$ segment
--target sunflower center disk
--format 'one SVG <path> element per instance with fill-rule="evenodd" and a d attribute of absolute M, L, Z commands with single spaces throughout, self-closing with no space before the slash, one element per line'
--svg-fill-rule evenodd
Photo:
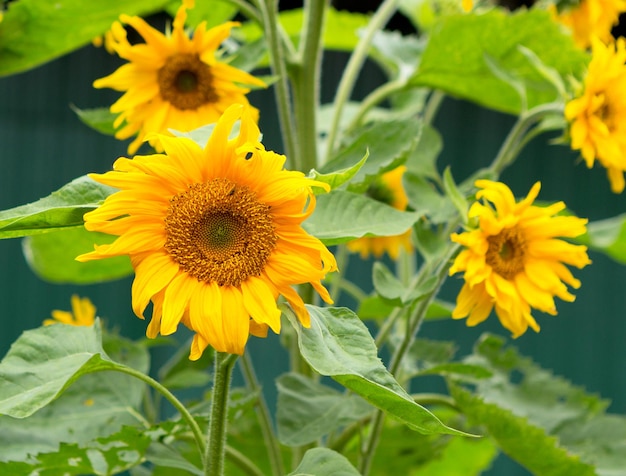
<path fill-rule="evenodd" d="M 502 230 L 498 235 L 490 236 L 487 240 L 489 245 L 485 260 L 488 265 L 497 273 L 503 277 L 509 280 L 524 269 L 526 250 L 527 248 L 525 239 L 518 229 L 514 228 Z"/>
<path fill-rule="evenodd" d="M 161 97 L 178 109 L 183 110 L 196 109 L 204 105 L 216 102 L 218 98 L 213 85 L 213 77 L 210 66 L 202 62 L 197 54 L 176 54 L 168 58 L 164 66 L 159 69 L 157 77 Z"/>
<path fill-rule="evenodd" d="M 215 282 L 221 286 L 238 286 L 250 276 L 259 276 L 276 245 L 277 239 L 269 207 L 257 200 L 255 193 L 245 186 L 238 185 L 227 179 L 217 178 L 204 183 L 191 185 L 187 191 L 180 193 L 172 198 L 165 221 L 167 237 L 165 247 L 170 256 L 177 262 L 182 270 L 204 282 Z"/>

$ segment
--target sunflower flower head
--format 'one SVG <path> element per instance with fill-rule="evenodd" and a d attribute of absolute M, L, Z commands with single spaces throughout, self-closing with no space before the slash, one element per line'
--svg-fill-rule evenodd
<path fill-rule="evenodd" d="M 564 114 L 570 125 L 571 148 L 579 151 L 590 169 L 597 159 L 606 169 L 612 192 L 621 193 L 625 187 L 624 174 L 626 167 L 626 96 L 624 92 L 626 88 L 626 43 L 623 37 L 607 45 L 598 40 L 594 40 L 592 58 L 588 68 L 581 94 L 567 103 Z"/>
<path fill-rule="evenodd" d="M 486 320 L 494 308 L 502 325 L 513 333 L 514 338 L 524 334 L 529 326 L 538 333 L 539 327 L 531 313 L 533 308 L 552 315 L 557 315 L 554 296 L 571 303 L 575 298 L 568 290 L 566 284 L 576 289 L 580 287 L 580 281 L 574 278 L 566 265 L 582 268 L 590 263 L 585 246 L 569 243 L 557 237 L 573 238 L 585 233 L 587 220 L 571 216 L 556 215 L 566 207 L 562 201 L 546 207 L 533 206 L 540 189 L 539 181 L 534 185 L 526 198 L 517 203 L 510 189 L 503 183 L 486 180 L 478 180 L 475 185 L 480 189 L 477 193 L 477 201 L 470 207 L 469 217 L 477 221 L 478 228 L 451 236 L 451 240 L 464 246 L 450 269 L 450 275 L 460 272 L 464 272 L 464 284 L 457 298 L 457 302 L 452 317 L 458 319 L 467 317 L 467 326 L 474 326 Z"/>
<path fill-rule="evenodd" d="M 113 243 L 96 247 L 95 251 L 78 257 L 79 262 L 119 255 L 129 255 L 135 271 L 132 293 L 133 310 L 141 319 L 148 304 L 152 300 L 152 316 L 147 331 L 148 337 L 173 334 L 180 322 L 195 332 L 190 358 L 197 360 L 208 345 L 221 352 L 242 354 L 249 335 L 264 337 L 269 327 L 278 334 L 281 324 L 277 298 L 282 294 L 303 326 L 310 326 L 310 316 L 301 298 L 291 285 L 310 283 L 327 303 L 333 302 L 321 282 L 327 273 L 336 270 L 336 259 L 319 240 L 304 231 L 300 224 L 315 210 L 315 200 L 311 186 L 327 188 L 325 184 L 307 178 L 300 172 L 284 170 L 285 157 L 264 149 L 259 140 L 260 132 L 247 106 L 234 105 L 227 109 L 216 125 L 204 149 L 188 138 L 158 137 L 166 153 L 117 159 L 111 172 L 91 175 L 94 180 L 118 188 L 99 208 L 85 215 L 85 228 L 119 236 Z M 230 138 L 234 124 L 241 120 L 237 136 Z"/>
<path fill-rule="evenodd" d="M 381 258 L 385 252 L 393 259 L 397 259 L 400 253 L 400 249 L 403 248 L 408 251 L 412 250 L 411 237 L 411 230 L 408 230 L 404 233 L 396 236 L 364 237 L 353 240 L 347 243 L 347 247 L 350 251 L 359 253 L 364 260 L 372 254 L 377 258 Z M 403 211 L 407 209 L 408 201 L 402 182 L 402 176 L 406 170 L 406 166 L 402 165 L 384 174 L 377 180 L 371 183 L 366 192 L 369 197 Z"/>
<path fill-rule="evenodd" d="M 72 295 L 71 300 L 72 311 L 52 310 L 52 319 L 47 319 L 42 322 L 46 326 L 60 323 L 77 326 L 91 326 L 94 324 L 96 315 L 96 308 L 91 301 L 87 297 L 81 298 L 76 295 Z"/>
<path fill-rule="evenodd" d="M 587 49 L 591 46 L 593 38 L 598 38 L 605 43 L 612 39 L 611 32 L 612 28 L 618 24 L 620 14 L 626 11 L 626 0 L 582 0 L 576 6 L 568 7 L 557 13 L 556 8 L 551 7 L 557 21 L 567 27 L 571 32 L 574 40 L 577 45 L 583 49 Z"/>
<path fill-rule="evenodd" d="M 217 50 L 238 23 L 228 22 L 207 30 L 205 22 L 200 23 L 190 37 L 185 30 L 186 9 L 194 3 L 187 1 L 182 4 L 175 17 L 171 33 L 164 34 L 153 28 L 140 17 L 122 15 L 119 20 L 135 29 L 146 42 L 132 45 L 128 42 L 125 29 L 120 22 L 114 23 L 110 31 L 110 46 L 122 58 L 129 61 L 110 75 L 94 81 L 95 88 L 111 88 L 125 93 L 110 107 L 111 113 L 119 113 L 114 123 L 117 139 L 126 139 L 135 136 L 128 148 L 128 154 L 134 154 L 150 132 L 170 135 L 169 129 L 187 132 L 203 125 L 216 122 L 227 107 L 234 103 L 248 105 L 246 95 L 250 90 L 242 85 L 266 86 L 262 81 L 219 60 Z M 151 144 L 160 152 L 158 141 L 150 140 Z"/>

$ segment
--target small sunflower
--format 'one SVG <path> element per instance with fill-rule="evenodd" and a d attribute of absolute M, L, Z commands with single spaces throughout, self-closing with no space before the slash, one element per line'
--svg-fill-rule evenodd
<path fill-rule="evenodd" d="M 569 293 L 566 284 L 576 289 L 580 287 L 580 281 L 575 279 L 565 264 L 581 268 L 590 263 L 585 246 L 568 243 L 557 237 L 575 237 L 585 233 L 587 220 L 570 216 L 554 216 L 566 207 L 562 201 L 546 207 L 540 207 L 532 205 L 540 190 L 539 181 L 534 185 L 525 199 L 517 203 L 510 189 L 503 183 L 486 180 L 478 180 L 475 185 L 482 190 L 477 191 L 477 199 L 484 199 L 484 203 L 476 202 L 471 206 L 468 215 L 478 220 L 478 229 L 451 235 L 451 240 L 466 247 L 456 258 L 450 270 L 450 275 L 463 271 L 465 282 L 457 298 L 457 302 L 452 317 L 457 319 L 468 317 L 467 326 L 474 326 L 486 320 L 494 307 L 501 324 L 517 337 L 523 334 L 529 326 L 538 333 L 539 327 L 531 313 L 531 308 L 553 315 L 557 314 L 554 297 L 570 302 L 576 298 Z"/>
<path fill-rule="evenodd" d="M 315 209 L 315 200 L 311 186 L 327 188 L 325 184 L 308 179 L 300 172 L 284 170 L 285 157 L 266 150 L 259 141 L 259 130 L 248 109 L 236 104 L 227 109 L 216 125 L 204 150 L 190 139 L 159 136 L 166 155 L 159 154 L 117 159 L 112 172 L 90 175 L 95 180 L 121 190 L 108 197 L 101 207 L 85 215 L 85 228 L 120 236 L 112 244 L 99 246 L 92 252 L 78 257 L 79 262 L 119 255 L 129 255 L 135 270 L 132 292 L 133 310 L 141 319 L 150 300 L 153 304 L 152 319 L 147 330 L 148 337 L 173 334 L 180 321 L 195 332 L 190 358 L 198 359 L 209 344 L 218 351 L 242 354 L 249 334 L 264 337 L 268 328 L 280 333 L 280 312 L 276 301 L 280 294 L 290 303 L 301 323 L 308 328 L 310 317 L 302 300 L 292 285 L 310 283 L 327 303 L 333 302 L 321 282 L 327 273 L 336 269 L 335 258 L 321 242 L 304 231 L 300 225 Z M 241 118 L 238 136 L 229 139 L 233 124 Z"/>
<path fill-rule="evenodd" d="M 379 259 L 385 252 L 394 260 L 398 258 L 401 247 L 408 251 L 412 250 L 411 237 L 411 231 L 409 228 L 405 233 L 394 236 L 368 237 L 358 238 L 347 243 L 347 247 L 350 251 L 359 253 L 364 260 L 372 254 Z M 402 184 L 402 177 L 407 167 L 403 165 L 396 168 L 382 175 L 380 179 L 371 183 L 366 193 L 369 197 L 403 211 L 407 208 L 408 200 Z"/>
<path fill-rule="evenodd" d="M 52 319 L 47 319 L 42 322 L 46 326 L 60 323 L 78 326 L 91 326 L 94 324 L 96 315 L 96 308 L 88 297 L 82 298 L 76 295 L 72 295 L 71 300 L 72 311 L 52 310 Z"/>
<path fill-rule="evenodd" d="M 126 31 L 118 21 L 111 28 L 112 46 L 119 56 L 129 61 L 111 74 L 94 82 L 95 88 L 110 88 L 125 92 L 110 108 L 111 112 L 119 113 L 113 126 L 120 129 L 116 132 L 117 139 L 125 139 L 137 135 L 128 148 L 128 154 L 134 154 L 149 133 L 169 134 L 168 129 L 187 132 L 203 125 L 216 122 L 227 107 L 233 104 L 248 104 L 246 95 L 250 90 L 240 85 L 266 86 L 263 82 L 247 73 L 218 60 L 215 52 L 238 23 L 228 22 L 207 30 L 205 22 L 198 25 L 190 38 L 185 31 L 186 5 L 184 1 L 175 17 L 171 34 L 165 35 L 153 28 L 140 17 L 123 15 L 119 18 L 122 22 L 131 26 L 144 38 L 145 43 L 131 45 L 126 38 Z M 151 141 L 152 145 L 158 147 L 158 141 Z"/>
<path fill-rule="evenodd" d="M 625 187 L 624 174 L 626 167 L 626 94 L 626 41 L 621 37 L 616 42 L 606 45 L 598 40 L 594 40 L 592 58 L 584 82 L 584 88 L 580 96 L 568 102 L 565 108 L 565 116 L 570 123 L 571 148 L 579 151 L 590 169 L 596 159 L 606 168 L 612 191 L 620 194 Z"/>
<path fill-rule="evenodd" d="M 612 39 L 611 31 L 613 27 L 617 25 L 619 21 L 619 15 L 626 11 L 626 0 L 581 0 L 578 5 L 565 9 L 559 13 L 555 13 L 556 20 L 570 29 L 572 33 L 575 43 L 581 48 L 586 49 L 590 47 L 592 43 L 592 38 L 598 38 L 605 43 Z M 552 11 L 556 12 L 556 8 Z"/>

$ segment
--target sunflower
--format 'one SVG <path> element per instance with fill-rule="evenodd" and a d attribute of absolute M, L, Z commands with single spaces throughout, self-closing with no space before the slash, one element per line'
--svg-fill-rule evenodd
<path fill-rule="evenodd" d="M 372 254 L 379 259 L 385 252 L 394 260 L 398 258 L 401 247 L 408 251 L 412 249 L 411 238 L 410 240 L 411 232 L 409 228 L 405 233 L 394 236 L 368 237 L 358 238 L 347 243 L 347 248 L 353 252 L 359 252 L 362 258 L 366 259 Z M 408 200 L 402 184 L 402 176 L 406 170 L 406 166 L 400 166 L 384 174 L 377 180 L 371 183 L 366 192 L 369 197 L 403 211 L 405 210 L 408 204 Z"/>
<path fill-rule="evenodd" d="M 557 21 L 570 29 L 572 33 L 575 43 L 581 48 L 586 49 L 590 47 L 592 43 L 592 38 L 596 37 L 604 42 L 608 42 L 612 39 L 611 32 L 612 28 L 618 24 L 620 14 L 626 11 L 626 0 L 581 0 L 579 4 L 574 7 L 564 9 L 561 13 L 556 13 L 556 9 L 552 7 Z"/>
<path fill-rule="evenodd" d="M 123 15 L 119 18 L 122 22 L 131 26 L 144 38 L 145 43 L 132 45 L 127 41 L 125 28 L 117 21 L 111 28 L 112 46 L 119 56 L 129 61 L 111 74 L 94 82 L 95 88 L 109 88 L 126 92 L 110 107 L 111 113 L 119 113 L 114 123 L 117 139 L 125 139 L 137 135 L 128 148 L 128 154 L 134 154 L 148 133 L 169 134 L 168 129 L 187 132 L 203 125 L 216 122 L 227 107 L 233 104 L 248 104 L 246 95 L 250 90 L 240 85 L 266 86 L 262 81 L 217 59 L 216 50 L 238 23 L 228 22 L 207 30 L 205 22 L 198 24 L 191 38 L 185 31 L 186 7 L 184 1 L 175 17 L 171 34 L 165 35 L 153 28 L 140 17 Z M 158 147 L 158 141 L 151 141 L 152 145 Z"/>
<path fill-rule="evenodd" d="M 576 298 L 568 292 L 566 284 L 577 289 L 581 282 L 575 279 L 565 264 L 581 268 L 590 263 L 585 246 L 568 243 L 557 237 L 575 237 L 585 233 L 587 220 L 570 216 L 554 216 L 566 207 L 562 201 L 546 207 L 533 206 L 540 189 L 539 181 L 534 185 L 525 199 L 517 203 L 510 189 L 503 183 L 486 180 L 478 180 L 475 185 L 482 190 L 477 191 L 477 199 L 484 199 L 484 203 L 476 202 L 470 207 L 468 217 L 477 219 L 478 229 L 451 235 L 451 240 L 466 247 L 456 258 L 450 270 L 450 275 L 464 271 L 464 284 L 457 298 L 457 302 L 452 317 L 457 319 L 468 317 L 467 325 L 474 326 L 486 320 L 494 307 L 501 324 L 517 337 L 523 334 L 529 326 L 538 333 L 539 327 L 531 313 L 531 308 L 553 315 L 557 315 L 554 296 L 570 303 Z"/>
<path fill-rule="evenodd" d="M 52 319 L 47 319 L 42 322 L 46 326 L 60 323 L 78 326 L 91 326 L 94 324 L 96 315 L 96 309 L 92 302 L 87 297 L 81 298 L 76 295 L 72 295 L 71 300 L 72 311 L 52 310 Z"/>
<path fill-rule="evenodd" d="M 584 82 L 584 88 L 580 96 L 568 102 L 565 108 L 565 116 L 570 123 L 571 148 L 579 151 L 590 169 L 596 159 L 606 168 L 612 191 L 621 194 L 625 185 L 623 173 L 626 169 L 626 96 L 624 92 L 626 88 L 626 41 L 621 38 L 607 46 L 598 40 L 594 40 L 592 58 Z"/>
<path fill-rule="evenodd" d="M 94 180 L 118 188 L 99 208 L 85 215 L 85 228 L 120 236 L 111 244 L 99 246 L 93 252 L 77 257 L 81 261 L 128 254 L 136 272 L 132 290 L 133 311 L 142 319 L 149 300 L 153 303 L 152 318 L 147 330 L 148 337 L 173 334 L 180 321 L 195 332 L 190 358 L 198 359 L 208 344 L 220 352 L 243 353 L 249 334 L 264 337 L 269 327 L 276 333 L 280 332 L 280 311 L 276 303 L 280 294 L 289 302 L 302 325 L 309 327 L 311 320 L 302 300 L 292 285 L 310 283 L 327 303 L 333 303 L 321 281 L 327 273 L 336 269 L 335 258 L 321 242 L 304 231 L 300 225 L 315 209 L 315 200 L 311 186 L 327 188 L 325 184 L 307 178 L 300 172 L 284 170 L 285 157 L 266 150 L 258 141 L 259 130 L 248 109 L 236 104 L 227 109 L 216 125 L 204 149 L 188 138 L 158 137 L 166 153 L 117 159 L 112 172 L 90 175 Z M 229 139 L 233 124 L 241 118 L 238 136 Z"/>

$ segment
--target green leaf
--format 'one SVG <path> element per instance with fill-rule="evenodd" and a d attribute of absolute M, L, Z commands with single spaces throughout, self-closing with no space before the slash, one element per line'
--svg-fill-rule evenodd
<path fill-rule="evenodd" d="M 467 213 L 469 206 L 464 195 L 457 186 L 452 176 L 449 165 L 444 171 L 443 178 L 444 190 L 454 205 L 458 213 L 462 217 L 463 223 L 467 223 Z"/>
<path fill-rule="evenodd" d="M 359 473 L 345 457 L 335 451 L 325 448 L 314 448 L 306 451 L 305 455 L 296 469 L 287 476 L 319 476 L 323 475 L 344 476 L 359 476 Z"/>
<path fill-rule="evenodd" d="M 520 9 L 511 14 L 501 9 L 493 9 L 485 13 L 473 15 L 453 15 L 442 18 L 440 24 L 433 28 L 416 75 L 411 80 L 411 84 L 440 89 L 454 96 L 466 99 L 500 111 L 516 114 L 520 112 L 520 101 L 516 90 L 494 74 L 485 61 L 485 54 L 492 58 L 505 71 L 524 82 L 528 104 L 528 108 L 554 100 L 555 90 L 552 81 L 548 81 L 519 49 L 519 45 L 531 50 L 542 63 L 564 77 L 570 75 L 581 77 L 589 56 L 574 44 L 572 37 L 553 21 L 549 12 L 539 9 Z"/>
<path fill-rule="evenodd" d="M 132 427 L 125 427 L 120 431 L 107 437 L 102 437 L 87 443 L 61 443 L 58 451 L 38 454 L 27 463 L 19 462 L 0 462 L 0 473 L 5 474 L 17 475 L 37 474 L 43 476 L 52 476 L 62 474 L 68 476 L 90 474 L 107 476 L 120 473 L 143 462 L 143 456 L 150 443 L 150 438 L 144 434 L 140 429 Z"/>
<path fill-rule="evenodd" d="M 206 386 L 211 380 L 211 367 L 213 362 L 214 352 L 204 352 L 199 360 L 193 361 L 189 360 L 189 354 L 190 342 L 184 345 L 179 345 L 178 349 L 159 370 L 159 381 L 170 390 Z"/>
<path fill-rule="evenodd" d="M 30 461 L 29 455 L 58 452 L 60 442 L 80 444 L 81 449 L 86 442 L 118 432 L 125 425 L 136 425 L 144 423 L 137 411 L 141 404 L 145 388 L 144 383 L 132 377 L 118 373 L 108 373 L 105 378 L 97 374 L 84 375 L 72 384 L 57 398 L 26 418 L 21 418 L 24 408 L 18 418 L 7 416 L 0 417 L 0 446 L 2 450 L 0 460 Z M 25 382 L 26 387 L 21 395 L 15 396 L 27 402 L 42 399 L 41 386 L 48 384 L 46 380 L 54 378 L 52 370 L 40 371 L 41 364 L 21 364 L 14 354 L 19 351 L 25 359 L 32 352 L 22 339 L 42 341 L 44 337 L 39 330 L 29 331 L 15 343 L 9 353 L 12 357 L 7 364 L 8 356 L 0 365 L 0 394 L 3 400 L 3 408 L 7 407 L 5 399 L 10 390 L 11 383 L 7 378 L 15 378 L 18 383 Z M 97 343 L 82 331 L 91 329 L 58 324 L 45 328 L 55 332 L 45 336 L 46 340 L 57 338 L 56 344 L 39 345 L 35 348 L 47 352 L 54 345 L 55 349 L 51 354 L 51 365 L 68 363 L 67 359 L 59 360 L 58 355 L 68 349 L 75 354 L 80 353 L 78 341 L 86 337 L 85 347 L 97 347 Z M 111 357 L 126 365 L 142 372 L 147 372 L 149 365 L 149 356 L 145 347 L 114 335 L 105 334 L 102 346 Z M 34 378 L 41 378 L 40 386 L 27 383 Z M 47 360 L 44 353 L 38 357 L 39 362 Z M 8 370 L 13 370 L 12 375 L 7 376 Z M 79 329 L 78 336 L 73 330 Z"/>
<path fill-rule="evenodd" d="M 111 361 L 102 348 L 100 323 L 98 319 L 93 326 L 75 326 L 60 324 L 42 327 L 24 332 L 12 346 L 0 364 L 0 414 L 20 418 L 27 417 L 57 398 L 66 388 L 82 375 L 103 370 L 115 370 L 124 366 Z"/>
<path fill-rule="evenodd" d="M 343 393 L 296 373 L 288 373 L 279 377 L 276 381 L 278 391 L 277 414 L 277 421 L 278 437 L 281 443 L 291 446 L 297 446 L 311 443 L 337 429 L 364 418 L 373 412 L 373 408 L 358 396 Z"/>
<path fill-rule="evenodd" d="M 443 148 L 443 141 L 438 131 L 431 126 L 426 124 L 423 128 L 417 144 L 407 159 L 406 163 L 407 171 L 415 175 L 437 180 L 439 179 L 439 174 L 436 165 L 436 161 Z"/>
<path fill-rule="evenodd" d="M 366 150 L 364 155 L 358 162 L 351 166 L 334 172 L 326 173 L 321 173 L 313 169 L 308 176 L 312 179 L 328 184 L 332 190 L 333 190 L 350 181 L 359 171 L 365 163 L 369 156 L 369 151 Z"/>
<path fill-rule="evenodd" d="M 409 303 L 424 296 L 433 290 L 436 283 L 436 277 L 432 276 L 416 286 L 412 285 L 407 287 L 397 279 L 391 271 L 381 262 L 376 262 L 373 266 L 373 282 L 376 292 L 388 301 L 396 306 Z"/>
<path fill-rule="evenodd" d="M 27 262 L 33 272 L 42 279 L 55 283 L 88 284 L 120 279 L 133 273 L 133 269 L 128 256 L 122 256 L 80 263 L 75 259 L 78 255 L 92 251 L 95 245 L 108 244 L 115 240 L 116 236 L 95 232 L 88 231 L 82 226 L 78 226 L 43 234 L 33 235 L 23 238 L 22 247 Z"/>
<path fill-rule="evenodd" d="M 505 84 L 513 89 L 517 93 L 519 101 L 519 110 L 523 112 L 528 110 L 528 102 L 525 84 L 523 80 L 513 73 L 509 71 L 494 58 L 487 53 L 484 53 L 484 62 L 495 77 L 499 78 Z"/>
<path fill-rule="evenodd" d="M 406 172 L 403 177 L 405 185 L 405 190 L 411 207 L 422 215 L 426 215 L 430 221 L 436 224 L 448 222 L 458 216 L 458 212 L 450 198 L 446 195 L 441 194 L 433 183 L 422 177 L 414 174 L 410 172 Z"/>
<path fill-rule="evenodd" d="M 448 249 L 449 235 L 446 230 L 432 225 L 427 219 L 417 221 L 413 227 L 413 244 L 427 263 L 431 263 L 441 259 Z M 420 186 L 432 193 L 432 189 L 427 184 L 427 182 L 419 181 Z M 414 197 L 412 201 L 421 200 L 425 197 Z M 431 198 L 438 200 L 442 199 L 433 195 Z M 435 209 L 436 205 L 431 205 Z M 435 214 L 430 217 L 438 215 Z"/>
<path fill-rule="evenodd" d="M 0 25 L 0 77 L 24 71 L 61 56 L 89 43 L 96 37 L 104 34 L 119 17 L 123 13 L 130 15 L 147 15 L 158 11 L 170 0 L 108 0 L 104 2 L 85 2 L 81 0 L 65 0 L 61 2 L 51 2 L 47 0 L 21 0 L 17 2 L 10 2 Z"/>
<path fill-rule="evenodd" d="M 373 58 L 387 71 L 390 78 L 402 80 L 408 80 L 415 72 L 426 43 L 424 40 L 412 35 L 403 35 L 397 31 L 380 30 L 374 36 L 372 42 L 372 46 L 374 50 L 372 54 Z"/>
<path fill-rule="evenodd" d="M 193 8 L 187 10 L 187 16 L 186 25 L 194 28 L 200 23 L 205 21 L 210 28 L 221 24 L 232 19 L 238 11 L 237 7 L 232 3 L 228 1 L 218 0 L 212 0 L 209 2 L 199 2 L 195 3 Z M 164 9 L 174 18 L 182 2 L 180 1 L 169 2 Z"/>
<path fill-rule="evenodd" d="M 187 474 L 201 476 L 205 474 L 202 470 L 198 468 L 181 455 L 179 452 L 165 444 L 158 442 L 153 442 L 149 447 L 145 458 L 159 468 L 168 468 L 167 474 L 172 474 L 171 469 L 178 469 L 182 470 Z"/>
<path fill-rule="evenodd" d="M 622 214 L 611 218 L 590 222 L 587 226 L 587 233 L 573 240 L 586 245 L 592 249 L 604 253 L 619 263 L 626 264 L 626 214 Z"/>
<path fill-rule="evenodd" d="M 307 305 L 311 318 L 311 326 L 308 330 L 294 323 L 299 339 L 299 348 L 304 359 L 320 374 L 331 377 L 378 408 L 397 418 L 416 431 L 426 434 L 438 433 L 463 435 L 467 434 L 446 426 L 430 412 L 415 402 L 386 369 L 378 357 L 376 345 L 369 332 L 357 315 L 347 308 L 323 308 Z"/>
<path fill-rule="evenodd" d="M 75 112 L 81 121 L 86 125 L 103 134 L 113 136 L 116 131 L 113 124 L 117 116 L 118 115 L 110 112 L 109 108 L 80 109 L 72 104 L 71 109 Z"/>
<path fill-rule="evenodd" d="M 68 227 L 83 225 L 83 214 L 101 205 L 107 196 L 114 192 L 114 188 L 99 184 L 85 175 L 74 180 L 48 196 L 32 203 L 16 207 L 8 210 L 0 211 L 0 239 L 18 237 L 53 231 Z"/>
<path fill-rule="evenodd" d="M 328 173 L 352 167 L 362 159 L 365 152 L 369 150 L 369 157 L 367 161 L 360 169 L 350 184 L 349 190 L 356 192 L 365 192 L 369 184 L 383 173 L 390 171 L 403 164 L 417 143 L 421 132 L 421 122 L 413 118 L 405 120 L 397 120 L 369 125 L 356 133 L 348 146 L 341 150 L 328 162 L 321 167 L 321 173 Z"/>
<path fill-rule="evenodd" d="M 303 224 L 304 229 L 321 240 L 327 245 L 333 245 L 365 236 L 392 236 L 402 234 L 418 220 L 420 216 L 416 213 L 400 211 L 383 203 L 362 195 L 341 190 L 336 190 L 317 197 L 317 203 L 315 211 Z"/>
<path fill-rule="evenodd" d="M 357 314 L 363 319 L 383 319 L 387 318 L 396 306 L 392 304 L 378 295 L 369 296 L 361 301 L 357 310 Z M 438 320 L 451 317 L 451 313 L 455 305 L 443 301 L 435 300 L 429 304 L 424 320 Z"/>

